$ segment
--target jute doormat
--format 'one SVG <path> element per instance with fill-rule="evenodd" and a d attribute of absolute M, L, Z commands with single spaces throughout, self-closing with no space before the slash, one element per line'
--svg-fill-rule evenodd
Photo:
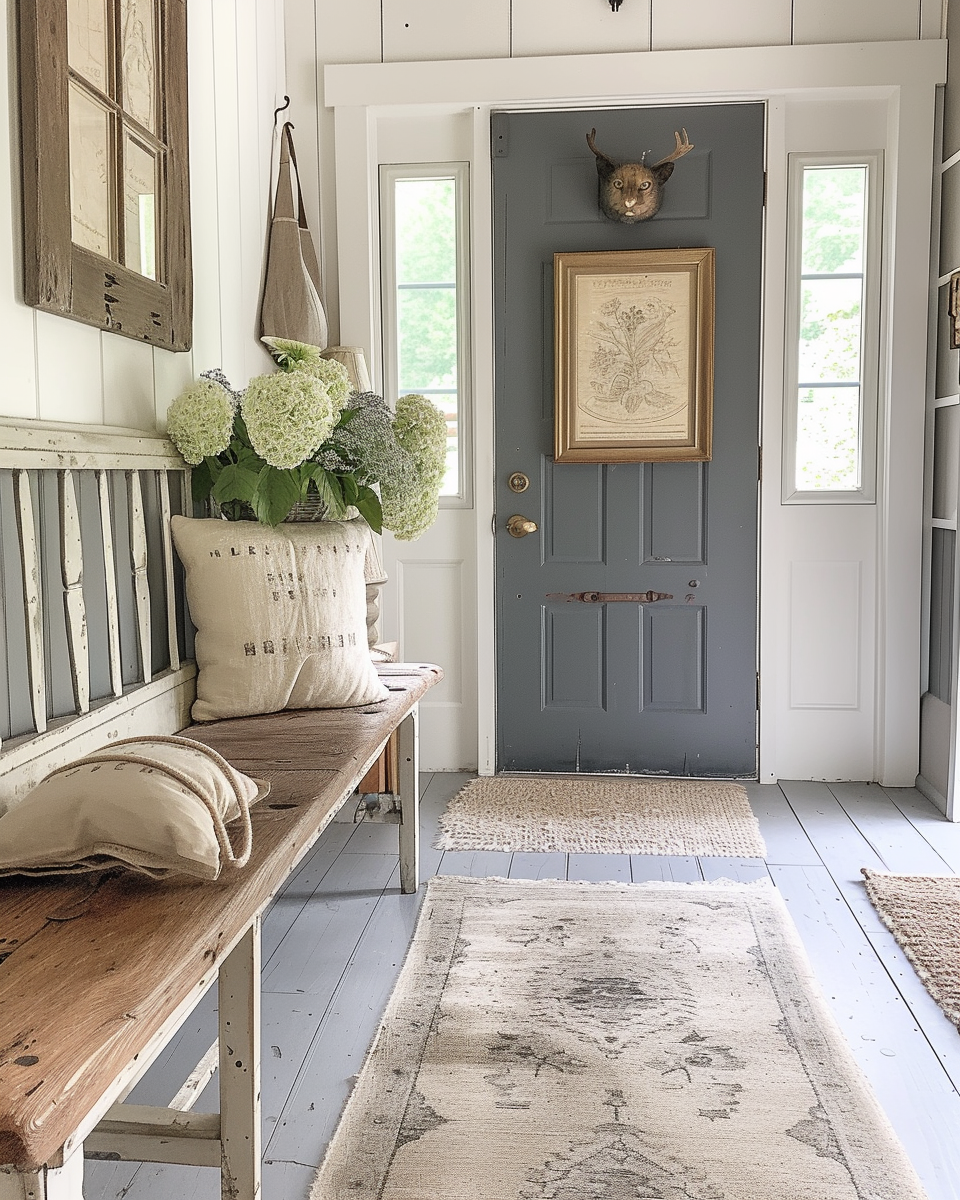
<path fill-rule="evenodd" d="M 447 850 L 485 850 L 518 852 L 611 853 L 745 857 L 764 857 L 765 847 L 757 821 L 751 811 L 746 791 L 740 784 L 720 781 L 567 776 L 499 777 L 473 779 L 451 802 L 441 818 L 437 848 Z"/>
<path fill-rule="evenodd" d="M 862 868 L 868 894 L 884 923 L 894 936 L 929 992 L 952 1022 L 960 1028 L 960 878 L 953 876 L 928 876 L 888 874 Z"/>
<path fill-rule="evenodd" d="M 640 1197 L 709 1200 L 922 1200 L 923 1191 L 820 995 L 780 896 L 767 884 L 585 884 L 450 878 L 431 880 L 406 964 L 312 1190 L 311 1200 L 628 1200 Z"/>

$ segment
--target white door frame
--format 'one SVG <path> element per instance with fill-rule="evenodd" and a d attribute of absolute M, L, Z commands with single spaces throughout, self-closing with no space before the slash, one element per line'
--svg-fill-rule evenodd
<path fill-rule="evenodd" d="M 904 787 L 913 783 L 918 770 L 924 381 L 926 376 L 931 202 L 936 86 L 945 80 L 945 41 L 649 52 L 533 58 L 326 66 L 323 103 L 335 113 L 337 208 L 341 341 L 366 347 L 376 365 L 379 359 L 378 120 L 389 116 L 473 111 L 472 212 L 473 375 L 476 490 L 477 634 L 480 773 L 493 773 L 495 743 L 494 617 L 493 456 L 493 276 L 489 115 L 494 108 L 671 104 L 760 100 L 770 102 L 761 421 L 765 460 L 761 499 L 760 578 L 760 779 L 771 782 L 780 775 L 781 748 L 797 738 L 816 738 L 809 712 L 794 713 L 782 699 L 787 625 L 782 613 L 780 469 L 785 214 L 786 210 L 783 98 L 871 99 L 887 104 L 884 330 L 880 414 L 881 437 L 875 555 L 875 671 L 868 739 L 854 769 L 858 776 Z M 834 725 L 838 717 L 826 706 L 816 719 Z M 624 90 L 623 80 L 636 80 L 635 90 Z"/>

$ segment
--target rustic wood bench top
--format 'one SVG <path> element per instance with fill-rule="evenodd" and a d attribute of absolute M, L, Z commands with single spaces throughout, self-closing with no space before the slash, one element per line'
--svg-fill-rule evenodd
<path fill-rule="evenodd" d="M 217 748 L 240 769 L 271 781 L 271 794 L 252 810 L 254 841 L 249 867 L 214 884 L 190 880 L 155 882 L 129 872 L 54 880 L 0 880 L 0 1162 L 25 1171 L 56 1163 L 86 1136 L 120 1092 L 122 1080 L 133 1081 L 159 1048 L 172 1019 L 185 1017 L 199 993 L 216 980 L 218 969 L 350 793 L 393 731 L 413 712 L 421 696 L 443 676 L 438 668 L 395 665 L 382 670 L 390 698 L 362 709 L 288 712 L 190 727 L 184 733 Z"/>

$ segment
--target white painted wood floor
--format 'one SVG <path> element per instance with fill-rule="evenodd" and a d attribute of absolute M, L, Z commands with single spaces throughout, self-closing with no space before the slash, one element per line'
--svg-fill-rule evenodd
<path fill-rule="evenodd" d="M 960 873 L 960 825 L 951 825 L 915 790 L 851 784 L 784 783 L 779 786 L 747 785 L 769 849 L 766 861 L 706 858 L 438 852 L 432 846 L 438 814 L 468 776 L 438 773 L 423 779 L 423 873 L 606 880 L 756 878 L 768 874 L 785 897 L 834 1014 L 914 1164 L 931 1200 L 960 1200 L 960 1036 L 926 992 L 866 898 L 860 866 L 916 873 Z M 353 823 L 349 805 L 328 829 L 264 919 L 263 1022 L 264 1200 L 303 1200 L 400 968 L 422 897 L 399 895 L 396 826 Z M 85 1180 L 86 1200 L 218 1200 L 219 1172 L 200 1168 L 87 1162 Z M 167 1105 L 216 1034 L 214 988 L 131 1096 L 133 1102 Z M 199 1111 L 217 1109 L 215 1077 L 196 1106 Z"/>

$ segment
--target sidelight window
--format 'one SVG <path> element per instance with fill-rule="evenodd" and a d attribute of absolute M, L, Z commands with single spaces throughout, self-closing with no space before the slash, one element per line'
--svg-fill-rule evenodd
<path fill-rule="evenodd" d="M 788 275 L 785 450 L 783 499 L 788 502 L 871 502 L 875 499 L 878 350 L 879 156 L 831 157 L 791 156 Z"/>
<path fill-rule="evenodd" d="M 451 504 L 468 502 L 467 418 L 469 373 L 467 367 L 468 329 L 467 163 L 381 166 L 381 237 L 384 388 L 389 398 L 415 392 L 429 397 L 444 412 L 447 426 L 447 470 L 441 494 Z"/>

